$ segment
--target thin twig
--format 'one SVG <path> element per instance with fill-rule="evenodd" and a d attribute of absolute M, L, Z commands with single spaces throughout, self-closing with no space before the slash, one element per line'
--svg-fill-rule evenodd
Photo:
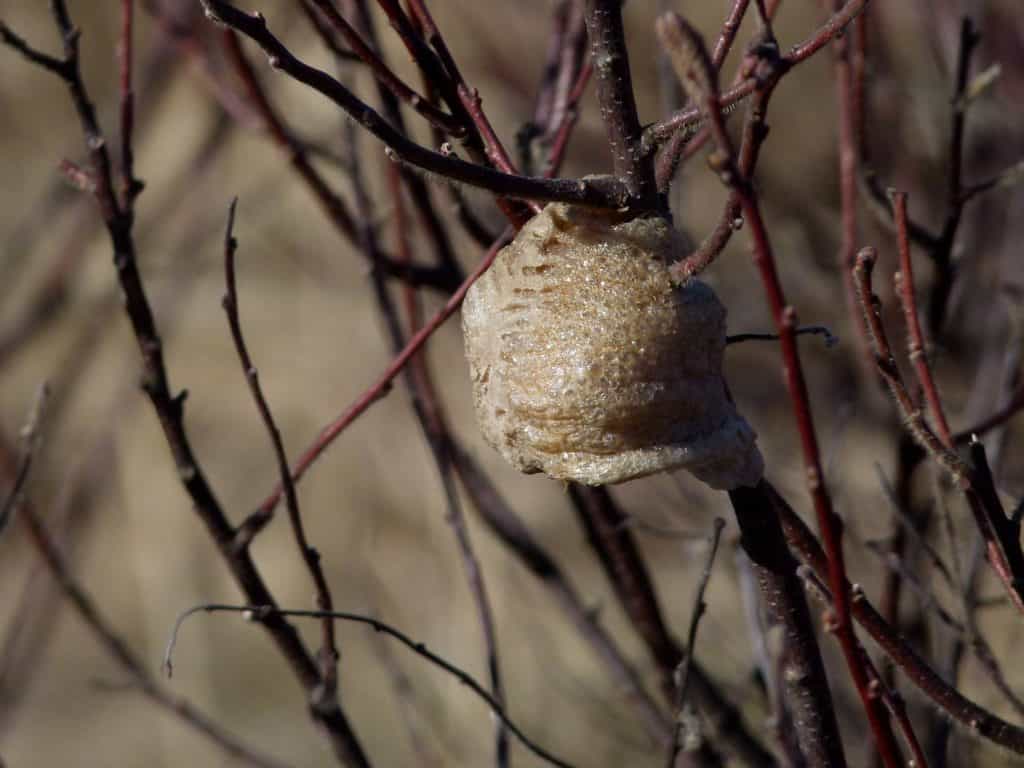
<path fill-rule="evenodd" d="M 866 7 L 870 0 L 848 0 L 841 10 L 832 16 L 808 38 L 792 48 L 781 60 L 790 67 L 797 65 L 813 55 L 828 44 L 838 35 L 843 33 L 847 25 L 853 21 Z M 684 109 L 665 119 L 646 127 L 643 134 L 643 146 L 645 151 L 652 152 L 673 136 L 677 130 L 688 125 L 694 125 L 701 122 L 703 111 L 697 106 Z M 720 94 L 720 108 L 725 109 L 752 94 L 758 88 L 758 77 L 747 77 L 744 81 Z"/>
<path fill-rule="evenodd" d="M 491 711 L 530 752 L 550 764 L 564 768 L 572 768 L 570 764 L 556 757 L 528 737 L 511 719 L 495 698 L 472 676 L 457 666 L 431 651 L 421 642 L 414 640 L 403 632 L 385 622 L 360 614 L 336 611 L 282 609 L 270 606 L 254 606 L 208 603 L 194 606 L 181 613 L 175 621 L 165 649 L 163 667 L 169 677 L 172 671 L 172 658 L 179 631 L 184 621 L 194 614 L 202 612 L 209 613 L 223 612 L 242 613 L 248 620 L 265 621 L 272 613 L 282 617 L 327 618 L 367 625 L 379 632 L 395 639 L 415 653 L 453 676 L 487 704 Z"/>
<path fill-rule="evenodd" d="M 706 559 L 696 589 L 686 641 L 687 652 L 677 671 L 678 687 L 676 703 L 676 723 L 666 768 L 675 768 L 678 755 L 683 746 L 683 734 L 684 724 L 683 711 L 687 703 L 690 674 L 695 650 L 696 637 L 700 621 L 706 611 L 705 593 L 710 579 L 713 566 L 718 550 L 722 531 L 726 522 L 721 518 L 716 517 L 713 522 Z"/>
<path fill-rule="evenodd" d="M 19 505 L 26 487 L 40 437 L 40 427 L 49 396 L 49 386 L 45 382 L 38 389 L 24 426 L 20 433 L 23 445 L 22 455 L 19 461 L 9 493 L 0 507 L 0 535 L 6 529 Z"/>
<path fill-rule="evenodd" d="M 149 700 L 207 738 L 228 755 L 245 763 L 260 768 L 281 768 L 283 764 L 244 745 L 187 701 L 174 696 L 154 679 L 120 636 L 103 618 L 92 599 L 74 577 L 59 548 L 43 524 L 33 505 L 22 501 L 25 484 L 40 442 L 41 424 L 49 393 L 48 387 L 44 384 L 39 389 L 21 434 L 24 452 L 12 490 L 4 507 L 10 504 L 18 507 L 30 540 L 61 590 L 105 650 L 131 678 L 131 683 Z"/>
<path fill-rule="evenodd" d="M 569 484 L 569 497 L 582 524 L 589 544 L 596 554 L 617 599 L 659 670 L 662 690 L 667 701 L 674 702 L 676 693 L 675 670 L 687 652 L 672 635 L 665 623 L 651 576 L 634 537 L 626 525 L 627 519 L 606 488 Z M 749 732 L 738 709 L 722 693 L 695 660 L 690 672 L 692 692 L 701 714 L 710 726 L 711 738 L 703 740 L 699 757 L 712 760 L 717 756 L 709 753 L 711 741 L 749 766 L 769 766 L 775 764 L 772 756 Z"/>
<path fill-rule="evenodd" d="M 270 438 L 284 490 L 287 511 L 294 538 L 315 587 L 317 608 L 328 612 L 333 609 L 332 597 L 322 568 L 320 554 L 308 543 L 303 524 L 296 489 L 291 479 L 288 460 L 281 434 L 259 382 L 258 373 L 249 353 L 242 330 L 236 281 L 235 262 L 237 242 L 233 234 L 237 201 L 236 197 L 230 204 L 224 239 L 224 262 L 226 291 L 222 300 L 236 351 L 251 394 Z M 321 647 L 319 653 L 323 691 L 321 695 L 325 697 L 335 697 L 337 686 L 337 654 L 333 621 L 326 616 L 322 623 Z"/>
<path fill-rule="evenodd" d="M 819 335 L 823 337 L 826 348 L 832 348 L 838 345 L 840 340 L 828 327 L 820 325 L 798 326 L 793 332 L 797 335 Z M 771 341 L 780 339 L 779 334 L 767 333 L 742 333 L 727 335 L 726 340 L 727 345 L 751 341 Z"/>

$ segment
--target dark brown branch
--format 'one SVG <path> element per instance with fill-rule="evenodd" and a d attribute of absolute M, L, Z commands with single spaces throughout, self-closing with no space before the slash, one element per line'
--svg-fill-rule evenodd
<path fill-rule="evenodd" d="M 346 202 L 332 189 L 324 176 L 310 162 L 306 149 L 289 130 L 263 90 L 233 31 L 225 30 L 223 37 L 225 50 L 244 86 L 253 108 L 265 124 L 267 132 L 276 145 L 287 154 L 292 167 L 312 193 L 335 229 L 349 241 L 358 244 L 358 228 Z M 410 264 L 399 265 L 392 256 L 382 252 L 376 266 L 387 274 L 417 285 L 424 285 L 449 293 L 458 286 L 458 272 L 447 267 L 426 267 Z"/>
<path fill-rule="evenodd" d="M 624 181 L 631 196 L 639 202 L 639 208 L 655 209 L 657 192 L 655 184 L 653 158 L 642 149 L 642 132 L 637 112 L 623 27 L 621 0 L 585 0 L 585 15 L 593 62 L 597 77 L 599 103 L 611 152 L 614 174 Z"/>
<path fill-rule="evenodd" d="M 432 124 L 447 134 L 457 138 L 465 135 L 467 128 L 455 118 L 443 112 L 401 80 L 335 8 L 329 0 L 310 0 L 328 22 L 331 28 L 347 42 L 351 49 L 369 68 L 377 80 L 397 97 L 409 105 Z"/>
<path fill-rule="evenodd" d="M 967 103 L 963 97 L 968 87 L 971 59 L 980 37 L 969 17 L 963 17 L 961 24 L 955 83 L 951 101 L 952 108 L 947 183 L 947 203 L 945 220 L 936 244 L 930 253 L 936 272 L 928 307 L 928 325 L 933 334 L 940 332 L 944 325 L 949 300 L 955 278 L 955 266 L 952 260 L 952 252 L 963 211 L 963 154 L 967 109 Z"/>
<path fill-rule="evenodd" d="M 741 533 L 741 543 L 752 564 L 770 624 L 781 628 L 783 636 L 781 681 L 792 718 L 792 725 L 806 765 L 821 768 L 846 765 L 841 738 L 827 678 L 801 582 L 796 573 L 796 564 L 787 548 L 777 515 L 770 502 L 773 489 L 764 482 L 756 488 L 738 488 L 729 494 Z"/>
<path fill-rule="evenodd" d="M 424 148 L 401 134 L 377 113 L 331 76 L 300 61 L 270 32 L 262 15 L 250 15 L 221 0 L 202 0 L 211 17 L 251 38 L 267 53 L 271 65 L 324 95 L 386 145 L 389 156 L 443 177 L 485 189 L 501 197 L 545 202 L 559 201 L 594 207 L 616 209 L 630 204 L 630 196 L 627 187 L 616 179 L 560 180 L 511 175 Z"/>
<path fill-rule="evenodd" d="M 235 546 L 236 534 L 199 465 L 184 427 L 184 393 L 172 395 L 156 324 L 137 264 L 131 217 L 121 206 L 115 196 L 109 154 L 92 105 L 80 75 L 78 52 L 79 35 L 70 20 L 63 0 L 53 0 L 52 9 L 64 46 L 64 56 L 59 68 L 45 67 L 57 73 L 67 86 L 81 126 L 97 186 L 95 195 L 110 238 L 118 280 L 124 296 L 125 308 L 138 344 L 143 364 L 142 385 L 159 419 L 183 486 L 247 599 L 259 605 L 274 605 L 274 600 L 248 552 Z M 319 671 L 293 626 L 280 617 L 270 616 L 264 625 L 309 697 L 312 717 L 322 725 L 338 758 L 351 766 L 369 766 L 368 761 L 356 736 L 340 707 L 318 707 L 315 695 L 320 682 Z"/>
<path fill-rule="evenodd" d="M 832 348 L 839 344 L 839 340 L 828 327 L 817 325 L 799 326 L 793 331 L 797 335 L 822 335 L 826 348 Z M 771 341 L 780 339 L 779 334 L 771 333 L 742 333 L 727 335 L 726 340 L 727 345 L 751 341 Z"/>

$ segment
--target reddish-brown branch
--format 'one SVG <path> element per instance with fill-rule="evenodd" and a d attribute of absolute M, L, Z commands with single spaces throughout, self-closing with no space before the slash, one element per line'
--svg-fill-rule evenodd
<path fill-rule="evenodd" d="M 925 343 L 917 309 L 908 224 L 906 193 L 894 191 L 891 194 L 897 231 L 900 270 L 894 277 L 896 291 L 899 297 L 908 333 L 908 353 L 933 421 L 935 431 L 939 439 L 948 450 L 953 447 L 952 437 L 937 388 L 928 362 Z"/>
<path fill-rule="evenodd" d="M 840 244 L 838 252 L 838 264 L 845 289 L 847 309 L 861 349 L 866 347 L 867 340 L 861 314 L 858 309 L 853 271 L 859 239 L 858 222 L 858 186 L 861 144 L 858 140 L 858 126 L 860 125 L 863 93 L 863 61 L 856 72 L 853 61 L 855 42 L 852 35 L 846 34 L 837 38 L 834 45 L 835 57 L 834 71 L 837 108 L 837 133 L 840 206 Z M 841 10 L 842 0 L 831 0 L 825 4 L 835 13 Z M 863 23 L 866 12 L 858 18 L 857 23 Z"/>
<path fill-rule="evenodd" d="M 829 559 L 829 584 L 833 592 L 835 609 L 831 628 L 837 637 L 850 673 L 867 715 L 878 750 L 888 768 L 898 768 L 902 761 L 889 720 L 880 702 L 871 692 L 869 678 L 858 650 L 850 612 L 850 602 L 842 543 L 842 521 L 834 512 L 823 472 L 807 387 L 796 341 L 797 318 L 795 310 L 787 304 L 777 271 L 773 253 L 753 185 L 738 167 L 731 137 L 726 131 L 717 84 L 717 76 L 699 34 L 677 15 L 667 15 L 660 20 L 659 29 L 663 42 L 680 51 L 680 62 L 689 62 L 677 72 L 694 102 L 700 105 L 718 148 L 714 164 L 724 185 L 738 196 L 749 230 L 755 264 L 758 268 L 780 340 L 786 381 L 800 438 L 807 483 Z M 777 62 L 765 61 L 757 90 L 771 89 L 778 78 Z"/>
<path fill-rule="evenodd" d="M 870 0 L 848 0 L 841 10 L 828 19 L 826 23 L 803 42 L 793 47 L 781 60 L 792 67 L 812 56 L 845 30 L 846 25 L 855 19 L 866 7 Z M 702 118 L 702 110 L 695 106 L 677 112 L 671 116 L 646 128 L 643 135 L 643 146 L 645 151 L 652 152 L 668 140 L 681 128 L 699 123 Z M 758 83 L 756 77 L 747 77 L 743 82 L 719 95 L 720 108 L 727 108 L 748 96 L 756 90 Z"/>
<path fill-rule="evenodd" d="M 864 648 L 858 642 L 858 648 L 870 679 L 870 684 L 884 704 L 890 715 L 896 723 L 912 757 L 912 765 L 927 768 L 928 762 L 911 723 L 902 697 L 895 691 L 888 687 Z M 832 604 L 831 592 L 828 588 L 808 566 L 804 565 L 799 568 L 800 575 L 808 585 L 808 591 L 828 607 Z M 857 594 L 861 591 L 855 588 Z"/>
<path fill-rule="evenodd" d="M 943 679 L 876 610 L 860 589 L 853 592 L 852 611 L 856 620 L 904 674 L 910 682 L 944 713 L 971 732 L 1018 754 L 1024 754 L 1024 728 L 1008 723 L 968 699 Z M 782 497 L 773 492 L 773 503 L 780 516 L 788 542 L 800 560 L 812 568 L 819 579 L 826 580 L 828 571 L 828 558 L 813 533 Z"/>
<path fill-rule="evenodd" d="M 545 163 L 544 176 L 551 178 L 557 176 L 565 156 L 570 138 L 579 118 L 579 103 L 589 83 L 593 73 L 593 66 L 591 61 L 587 60 L 581 68 L 577 79 L 567 97 L 560 121 L 555 127 L 548 156 Z"/>
<path fill-rule="evenodd" d="M 444 307 L 410 338 L 403 350 L 395 357 L 376 381 L 333 421 L 323 428 L 312 444 L 304 451 L 292 468 L 292 480 L 297 483 L 314 462 L 343 431 L 375 402 L 388 393 L 393 380 L 439 327 L 453 314 L 457 311 L 470 287 L 490 267 L 500 248 L 511 237 L 511 231 L 506 231 L 484 256 L 476 268 L 453 294 Z M 283 490 L 279 484 L 260 506 L 260 513 L 267 514 L 280 502 Z"/>
<path fill-rule="evenodd" d="M 1024 613 L 1024 553 L 1021 549 L 1019 523 L 1007 517 L 996 493 L 985 493 L 985 487 L 978 487 L 975 471 L 952 450 L 946 447 L 925 423 L 920 410 L 908 392 L 894 358 L 881 317 L 879 300 L 872 290 L 872 272 L 876 259 L 875 249 L 865 248 L 858 255 L 855 273 L 859 300 L 874 350 L 877 370 L 889 388 L 903 418 L 906 428 L 915 440 L 950 476 L 963 492 L 985 544 L 989 562 L 1017 609 Z"/>

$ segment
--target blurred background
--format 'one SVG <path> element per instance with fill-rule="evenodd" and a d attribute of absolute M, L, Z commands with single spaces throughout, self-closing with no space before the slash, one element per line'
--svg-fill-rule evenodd
<path fill-rule="evenodd" d="M 139 5 L 136 41 L 136 172 L 145 182 L 135 229 L 141 270 L 163 338 L 172 387 L 189 389 L 185 420 L 203 468 L 234 523 L 254 509 L 278 480 L 274 455 L 241 373 L 223 312 L 222 238 L 229 200 L 237 195 L 238 281 L 243 328 L 291 458 L 374 380 L 392 357 L 364 258 L 337 233 L 253 114 L 220 56 L 202 55 L 220 42 L 195 1 L 155 0 Z M 241 600 L 228 571 L 182 489 L 156 419 L 138 386 L 141 365 L 112 271 L 109 244 L 93 201 L 70 188 L 56 170 L 61 158 L 85 162 L 80 129 L 63 84 L 6 48 L 0 51 L 0 361 L 1 496 L 6 496 L 18 456 L 17 435 L 43 380 L 54 393 L 26 497 L 45 521 L 98 609 L 156 675 L 175 616 L 195 603 Z M 785 289 L 804 323 L 825 324 L 842 340 L 832 349 L 813 336 L 800 341 L 830 485 L 847 526 L 851 577 L 877 599 L 890 575 L 881 551 L 894 532 L 894 513 L 879 477 L 897 474 L 900 421 L 863 363 L 837 263 L 840 230 L 833 55 L 826 49 L 785 77 L 774 97 L 757 177 Z M 438 473 L 401 385 L 346 431 L 299 485 L 308 536 L 320 552 L 337 608 L 379 616 L 485 681 L 484 643 L 453 536 Z M 0 756 L 6 766 L 161 766 L 230 764 L 206 739 L 146 701 L 61 596 L 17 520 L 0 533 Z M 1024 24 L 1016 1 L 908 0 L 871 6 L 867 132 L 870 161 L 883 183 L 909 191 L 911 217 L 936 232 L 945 218 L 952 85 L 961 15 L 969 12 L 982 34 L 971 75 L 999 66 L 1002 72 L 970 105 L 964 163 L 966 181 L 983 181 L 1024 158 Z M 479 522 L 467 501 L 466 514 L 494 609 L 510 714 L 532 738 L 577 765 L 661 765 L 665 760 L 611 676 L 541 585 Z M 681 472 L 637 481 L 613 489 L 647 558 L 671 630 L 684 636 L 713 517 L 729 522 L 710 585 L 695 656 L 766 742 L 768 704 L 758 684 L 729 500 Z M 935 366 L 952 427 L 963 429 L 996 410 L 1013 392 L 1018 356 L 1024 201 L 1020 187 L 1000 186 L 967 205 L 953 252 L 959 268 L 948 316 L 936 340 Z M 481 765 L 492 762 L 492 723 L 486 707 L 455 680 L 366 628 L 341 624 L 340 698 L 375 765 Z M 302 692 L 263 630 L 233 615 L 197 616 L 182 627 L 171 686 L 248 745 L 293 766 L 324 765 L 334 759 L 309 717 Z M 478 437 L 457 316 L 429 341 L 426 355 L 454 432 L 562 567 L 656 696 L 659 674 L 614 598 L 559 482 L 514 472 Z M 429 7 L 506 147 L 532 113 L 555 2 L 434 2 Z M 757 430 L 769 478 L 803 515 L 809 506 L 777 349 L 772 343 L 746 343 L 727 350 L 728 380 L 740 410 Z M 667 115 L 652 24 L 660 8 L 681 10 L 713 42 L 732 2 L 630 2 L 625 12 L 639 111 L 644 122 Z M 116 138 L 118 2 L 68 3 L 81 37 L 83 72 L 108 138 Z M 301 136 L 339 154 L 346 121 L 327 100 L 267 67 L 264 55 L 243 43 L 273 102 Z M 768 331 L 772 326 L 742 230 L 705 276 L 729 309 L 729 333 Z M 253 556 L 282 606 L 312 608 L 312 587 L 282 513 L 254 542 Z M 683 167 L 670 195 L 677 224 L 699 242 L 719 219 L 725 195 L 705 164 L 705 150 Z M 984 567 L 977 586 L 979 622 L 1012 690 L 1024 692 L 1024 667 L 1012 663 L 1022 627 Z M 933 603 L 962 608 L 923 567 L 902 600 L 904 624 L 932 659 L 945 659 L 954 634 L 934 616 Z M 562 175 L 608 172 L 610 161 L 591 84 Z M 852 765 L 868 765 L 866 725 L 832 640 L 823 643 Z M 859 242 L 880 249 L 877 284 L 896 347 L 904 349 L 890 282 L 896 264 L 894 236 L 863 202 Z M 251 1 L 298 56 L 330 71 L 334 62 L 291 3 Z M 0 19 L 37 46 L 56 53 L 60 44 L 45 3 L 0 0 Z M 985 437 L 1009 509 L 1024 492 L 1018 426 Z M 369 181 L 374 223 L 390 244 L 385 154 L 375 138 L 359 136 L 359 157 Z M 957 670 L 964 694 L 1012 721 L 1022 720 L 971 653 Z M 783 50 L 808 36 L 826 18 L 819 3 L 785 0 L 775 30 Z M 1010 765 L 1006 754 L 956 734 L 950 765 Z M 448 196 L 432 187 L 466 270 L 483 254 L 455 221 Z M 380 42 L 393 67 L 412 84 L 419 79 L 396 35 L 377 17 Z M 977 536 L 959 498 L 948 495 L 960 558 L 968 560 Z M 469 206 L 494 229 L 502 219 L 487 194 L 466 190 Z M 918 471 L 910 495 L 922 506 L 937 498 L 933 472 Z M 377 95 L 366 69 L 353 63 L 344 74 L 371 104 Z M 343 198 L 353 196 L 347 175 L 328 160 L 316 162 Z M 730 78 L 754 29 L 748 18 L 723 71 Z M 934 280 L 926 255 L 914 258 L 922 302 Z M 932 722 L 919 694 L 901 684 L 917 723 Z M 432 142 L 424 123 L 406 111 L 419 141 Z M 315 649 L 320 627 L 309 621 L 298 626 Z M 514 743 L 516 766 L 541 763 Z M 428 317 L 445 297 L 422 291 Z M 948 537 L 930 534 L 948 558 Z"/>

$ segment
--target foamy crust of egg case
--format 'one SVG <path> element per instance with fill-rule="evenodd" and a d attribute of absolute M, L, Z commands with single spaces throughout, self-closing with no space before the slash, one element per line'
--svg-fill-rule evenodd
<path fill-rule="evenodd" d="M 756 484 L 764 470 L 754 431 L 736 411 L 722 377 L 726 311 L 709 286 L 695 279 L 680 287 L 671 283 L 668 267 L 681 242 L 669 222 L 657 217 L 618 221 L 614 215 L 552 203 L 530 221 L 498 255 L 491 269 L 470 289 L 463 306 L 463 325 L 477 417 L 485 439 L 519 470 L 592 485 L 616 483 L 662 471 L 684 467 L 716 490 Z"/>

